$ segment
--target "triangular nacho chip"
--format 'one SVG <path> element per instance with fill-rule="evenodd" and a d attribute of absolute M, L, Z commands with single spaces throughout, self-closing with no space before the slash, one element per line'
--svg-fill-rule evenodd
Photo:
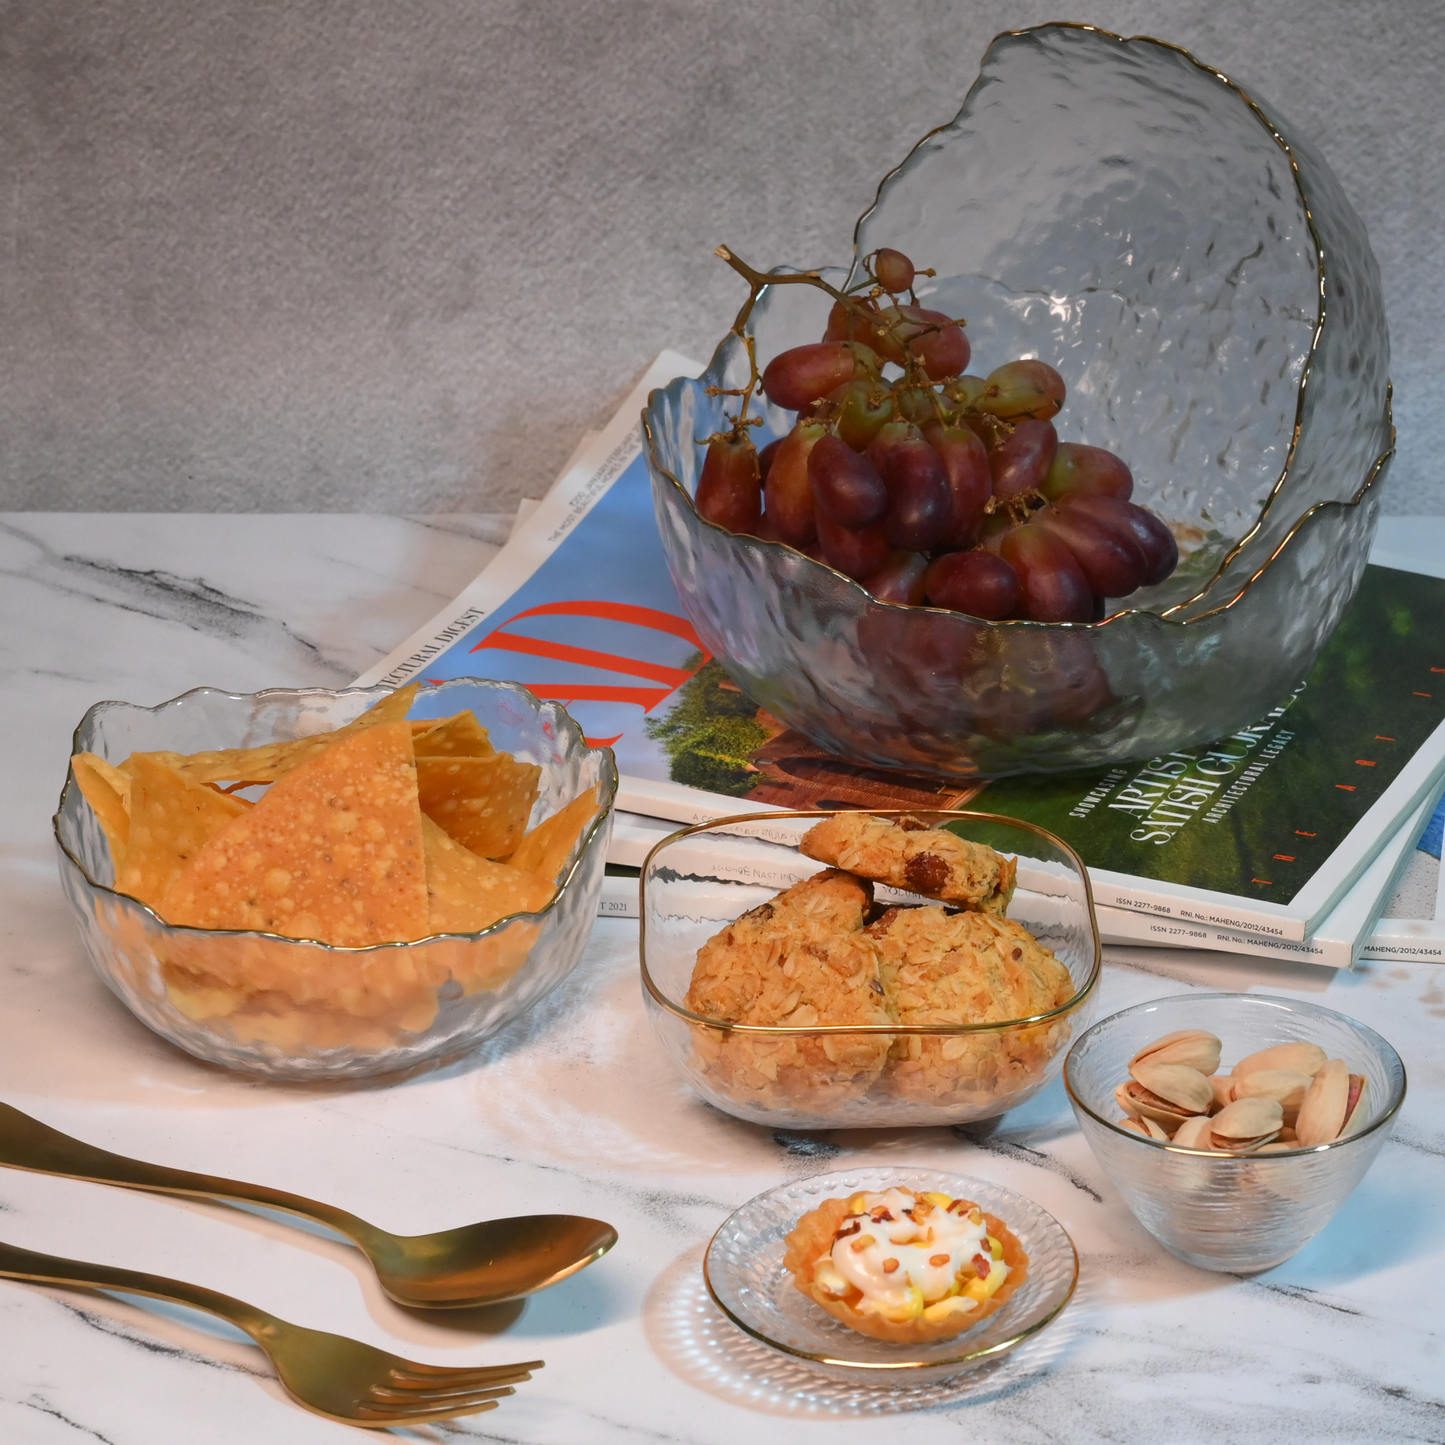
<path fill-rule="evenodd" d="M 287 741 L 266 744 L 251 748 L 200 752 L 189 755 L 155 754 L 197 783 L 219 782 L 259 784 L 274 782 L 339 741 L 370 728 L 405 719 L 421 683 L 415 683 L 391 693 L 353 721 L 338 729 Z"/>
<path fill-rule="evenodd" d="M 458 842 L 484 858 L 500 858 L 513 852 L 521 841 L 539 790 L 540 767 L 515 761 L 509 753 L 495 753 L 489 757 L 419 757 L 416 763 L 421 809 Z"/>
<path fill-rule="evenodd" d="M 95 814 L 109 845 L 114 872 L 118 876 L 122 866 L 129 834 L 129 796 L 131 780 L 107 761 L 90 752 L 82 752 L 72 756 L 71 763 L 75 781 L 87 803 Z"/>
<path fill-rule="evenodd" d="M 351 947 L 418 938 L 429 932 L 425 870 L 410 729 L 405 720 L 375 724 L 335 742 L 284 776 L 245 814 L 212 839 L 167 890 L 158 911 L 173 924 L 207 928 L 259 930 Z"/>
<path fill-rule="evenodd" d="M 123 864 L 117 869 L 115 887 L 156 909 L 168 885 L 199 855 L 207 842 L 252 808 L 252 803 L 192 782 L 149 754 L 133 755 L 129 793 L 129 829 Z"/>
<path fill-rule="evenodd" d="M 595 787 L 581 794 L 557 813 L 528 832 L 516 851 L 508 860 L 513 867 L 527 871 L 555 884 L 570 858 L 577 841 L 599 811 L 599 790 Z"/>
<path fill-rule="evenodd" d="M 520 912 L 536 912 L 548 904 L 557 890 L 533 874 L 482 858 L 454 840 L 429 818 L 422 816 L 431 933 L 475 933 L 505 917 Z"/>
<path fill-rule="evenodd" d="M 413 723 L 414 735 L 413 744 L 416 757 L 490 757 L 496 752 L 490 741 L 487 729 L 481 725 L 472 711 L 468 710 L 439 721 L 420 725 Z"/>

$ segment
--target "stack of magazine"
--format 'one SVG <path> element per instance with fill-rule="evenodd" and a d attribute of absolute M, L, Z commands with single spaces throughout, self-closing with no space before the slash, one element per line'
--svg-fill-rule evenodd
<path fill-rule="evenodd" d="M 1371 564 L 1347 613 L 1308 677 L 1255 723 L 1224 739 L 1150 759 L 1080 773 L 979 783 L 879 769 L 828 754 L 753 704 L 708 654 L 676 600 L 657 531 L 638 418 L 650 389 L 702 368 L 675 353 L 662 353 L 602 432 L 588 438 L 544 499 L 523 507 L 508 543 L 457 601 L 358 681 L 391 684 L 474 675 L 518 681 L 567 707 L 592 742 L 613 747 L 623 779 L 602 910 L 620 916 L 637 916 L 637 870 L 650 847 L 679 825 L 772 808 L 852 807 L 975 808 L 1037 822 L 1069 841 L 1088 865 L 1105 942 L 1220 950 L 1350 967 L 1361 957 L 1445 961 L 1445 883 L 1439 864 L 1445 766 L 1445 579 L 1440 559 L 1390 554 L 1387 566 Z"/>

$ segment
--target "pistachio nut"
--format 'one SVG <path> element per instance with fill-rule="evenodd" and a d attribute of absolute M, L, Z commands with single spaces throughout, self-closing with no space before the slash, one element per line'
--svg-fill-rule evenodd
<path fill-rule="evenodd" d="M 1207 1076 L 1213 1074 L 1219 1067 L 1222 1045 L 1219 1038 L 1204 1030 L 1182 1030 L 1165 1035 L 1138 1051 L 1130 1061 L 1130 1066 L 1146 1061 L 1156 1064 L 1174 1064 L 1186 1066 Z"/>
<path fill-rule="evenodd" d="M 1300 1107 L 1294 1126 L 1301 1146 L 1311 1147 L 1336 1139 L 1345 1125 L 1350 1089 L 1350 1077 L 1343 1059 L 1328 1060 L 1315 1075 Z"/>
<path fill-rule="evenodd" d="M 1210 1137 L 1210 1129 L 1211 1119 L 1206 1115 L 1196 1115 L 1184 1121 L 1173 1135 L 1172 1142 L 1179 1146 L 1192 1149 L 1207 1150 L 1211 1148 Z"/>
<path fill-rule="evenodd" d="M 1152 1094 L 1172 1105 L 1177 1106 L 1177 1112 L 1187 1115 L 1207 1112 L 1214 1101 L 1214 1093 L 1207 1077 L 1197 1069 L 1182 1064 L 1156 1063 L 1147 1060 L 1130 1065 L 1130 1072 L 1134 1079 Z"/>
<path fill-rule="evenodd" d="M 1150 1119 L 1139 1117 L 1127 1117 L 1118 1123 L 1121 1128 L 1148 1138 L 1160 1141 L 1167 1141 L 1169 1136 L 1159 1124 Z"/>
<path fill-rule="evenodd" d="M 1216 1111 L 1225 1107 L 1233 1101 L 1235 1085 L 1238 1081 L 1231 1075 L 1213 1074 L 1209 1079 L 1214 1095 L 1213 1109 Z"/>
<path fill-rule="evenodd" d="M 1370 1111 L 1370 1100 L 1368 1079 L 1362 1075 L 1351 1074 L 1349 1078 L 1350 1082 L 1350 1092 L 1348 1097 L 1346 1122 L 1340 1132 L 1339 1138 L 1356 1132 L 1368 1122 Z"/>
<path fill-rule="evenodd" d="M 1274 1139 L 1282 1126 L 1283 1110 L 1278 1100 L 1268 1098 L 1254 1097 L 1236 1100 L 1210 1120 L 1210 1137 L 1214 1147 L 1237 1152 L 1251 1150 Z"/>
<path fill-rule="evenodd" d="M 1311 1076 L 1300 1071 L 1287 1069 L 1257 1069 L 1235 1080 L 1233 1095 L 1235 1099 L 1254 1097 L 1274 1098 L 1282 1105 L 1286 1122 L 1292 1123 L 1311 1084 Z"/>
<path fill-rule="evenodd" d="M 1258 1070 L 1267 1069 L 1287 1069 L 1294 1070 L 1313 1076 L 1326 1062 L 1327 1056 L 1324 1050 L 1317 1045 L 1306 1042 L 1293 1042 L 1272 1046 L 1250 1055 L 1238 1062 L 1231 1071 L 1236 1078 Z"/>

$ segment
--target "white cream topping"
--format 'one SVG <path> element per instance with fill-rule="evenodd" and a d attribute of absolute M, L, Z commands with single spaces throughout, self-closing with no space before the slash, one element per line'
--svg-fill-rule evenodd
<path fill-rule="evenodd" d="M 886 1191 L 854 1196 L 852 1215 L 843 1222 L 829 1256 L 820 1262 L 813 1277 L 822 1288 L 841 1297 L 855 1286 L 864 1296 L 856 1306 L 860 1313 L 876 1312 L 893 1317 L 911 1317 L 952 1295 L 960 1309 L 975 1309 L 979 1299 L 960 1297 L 958 1275 L 961 1270 L 977 1271 L 989 1286 L 985 1295 L 992 1295 L 1001 1281 L 988 1278 L 996 1272 L 1006 1277 L 1008 1266 L 993 1258 L 986 1225 L 979 1211 L 962 1203 L 954 1210 L 895 1187 Z"/>

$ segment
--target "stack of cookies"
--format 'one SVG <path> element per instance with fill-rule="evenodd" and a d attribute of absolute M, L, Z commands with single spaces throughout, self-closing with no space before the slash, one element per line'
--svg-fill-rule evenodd
<path fill-rule="evenodd" d="M 734 921 L 701 947 L 685 1005 L 706 1020 L 779 1029 L 771 1034 L 695 1029 L 700 1064 L 724 1094 L 758 1108 L 826 1108 L 875 1092 L 930 1104 L 974 1107 L 1018 1087 L 1021 1074 L 1033 1074 L 1063 1039 L 1061 1031 L 1046 1023 L 1016 1029 L 934 1034 L 877 1032 L 846 1034 L 808 1032 L 829 1025 L 911 1026 L 996 1024 L 1045 1014 L 1067 1002 L 1076 990 L 1067 968 L 1023 927 L 1004 916 L 1014 888 L 1015 862 L 987 847 L 907 817 L 897 821 L 864 813 L 842 813 L 816 825 L 800 843 L 802 854 L 831 866 Z M 940 901 L 934 905 L 879 908 L 873 901 L 875 882 Z"/>

